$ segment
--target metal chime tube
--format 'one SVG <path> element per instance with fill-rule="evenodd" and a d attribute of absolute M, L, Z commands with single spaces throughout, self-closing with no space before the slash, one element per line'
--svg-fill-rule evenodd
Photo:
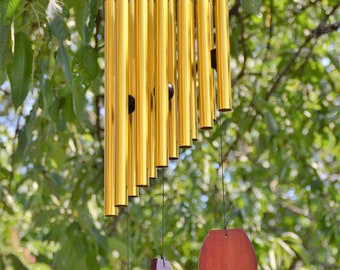
<path fill-rule="evenodd" d="M 177 159 L 179 154 L 178 147 L 178 129 L 177 124 L 178 126 L 177 115 L 177 90 L 176 69 L 177 71 L 176 62 L 176 7 L 175 0 L 169 0 L 169 29 L 168 42 L 169 46 L 168 53 L 169 56 L 168 61 L 168 75 L 169 81 L 172 85 L 174 90 L 174 94 L 169 103 L 169 159 Z"/>
<path fill-rule="evenodd" d="M 155 162 L 155 95 L 154 97 L 155 89 L 155 21 L 155 14 L 154 16 L 155 11 L 154 0 L 149 0 L 148 3 L 148 56 L 147 60 L 148 70 L 147 76 L 148 94 L 148 112 L 149 118 L 148 135 L 148 177 L 154 179 L 157 177 L 157 172 Z"/>
<path fill-rule="evenodd" d="M 215 85 L 214 74 L 214 70 L 211 65 L 209 71 L 210 81 L 210 85 L 211 105 L 211 111 L 213 120 L 216 120 L 216 111 L 215 92 Z M 209 23 L 208 26 L 209 26 L 208 30 L 209 42 L 210 54 L 214 47 L 213 34 L 212 30 L 214 29 L 213 24 L 213 18 L 212 20 L 213 14 L 213 0 L 209 0 L 209 5 L 208 9 L 209 19 L 208 18 Z M 210 55 L 210 60 L 211 58 L 211 53 Z"/>
<path fill-rule="evenodd" d="M 229 33 L 229 29 L 228 25 L 229 17 L 228 5 L 226 0 L 216 0 L 216 7 L 215 11 L 216 21 L 216 42 L 217 64 L 218 90 L 218 109 L 221 111 L 230 111 L 232 108 L 231 91 L 230 68 L 230 56 Z"/>
<path fill-rule="evenodd" d="M 137 164 L 136 163 L 137 185 L 140 186 L 149 186 L 148 175 L 148 159 L 147 155 L 148 151 L 147 147 L 148 143 L 148 102 L 147 73 L 147 65 L 148 25 L 148 3 L 144 0 L 136 0 L 136 44 L 137 88 L 136 98 L 137 132 L 138 135 L 136 144 L 137 148 L 136 158 Z"/>
<path fill-rule="evenodd" d="M 209 41 L 209 24 L 210 26 L 209 17 L 209 10 L 208 8 L 209 0 L 196 0 L 197 8 L 197 25 L 198 47 L 198 51 L 199 84 L 199 99 L 200 109 L 199 107 L 200 115 L 200 127 L 203 129 L 212 129 L 212 107 L 210 87 L 210 73 L 211 65 Z"/>
<path fill-rule="evenodd" d="M 190 103 L 191 81 L 191 54 L 190 50 L 191 46 L 191 30 L 190 32 L 191 24 L 191 0 L 182 0 L 178 2 L 178 34 L 179 32 L 178 41 L 178 69 L 179 91 L 179 124 L 180 132 L 179 143 L 180 147 L 191 147 L 192 143 L 191 132 Z"/>
<path fill-rule="evenodd" d="M 115 193 L 116 191 L 115 202 L 115 206 L 127 206 L 127 182 L 126 177 L 127 163 L 127 159 L 128 119 L 128 96 L 127 87 L 128 65 L 128 1 L 124 0 L 116 0 L 116 5 L 117 11 L 116 15 L 117 47 L 116 91 L 115 100 L 115 146 Z"/>
<path fill-rule="evenodd" d="M 113 143 L 114 139 L 113 105 L 114 99 L 114 81 L 115 77 L 114 66 L 114 38 L 115 6 L 115 2 L 112 0 L 106 0 L 105 3 L 105 142 L 104 181 L 105 209 L 104 208 L 105 216 L 114 216 L 118 214 L 118 210 L 115 206 L 115 198 L 114 169 L 114 147 Z"/>
<path fill-rule="evenodd" d="M 133 197 L 138 196 L 139 192 L 138 188 L 136 186 L 136 112 L 134 112 L 129 114 L 128 119 L 129 119 L 128 128 L 128 161 L 127 178 L 128 196 Z M 128 92 L 132 97 L 136 96 L 136 76 L 135 61 L 136 61 L 135 50 L 135 0 L 130 0 L 129 3 L 129 38 L 128 36 L 129 41 L 128 48 L 129 52 L 128 69 Z"/>
<path fill-rule="evenodd" d="M 190 95 L 191 121 L 191 135 L 193 140 L 197 140 L 198 129 L 197 126 L 197 101 L 196 80 L 196 64 L 195 43 L 195 8 L 194 1 L 192 0 L 191 3 L 191 21 L 190 28 L 191 34 L 190 47 L 191 59 L 190 63 L 191 67 L 191 91 Z"/>
<path fill-rule="evenodd" d="M 156 140 L 156 167 L 168 167 L 168 112 L 169 102 L 168 87 L 167 64 L 168 32 L 168 0 L 157 0 L 156 3 L 156 91 Z"/>

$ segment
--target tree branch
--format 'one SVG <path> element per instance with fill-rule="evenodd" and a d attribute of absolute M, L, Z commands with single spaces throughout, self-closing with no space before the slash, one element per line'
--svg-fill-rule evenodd
<path fill-rule="evenodd" d="M 340 1 L 332 8 L 330 12 L 326 12 L 324 19 L 320 23 L 315 29 L 311 31 L 311 34 L 307 36 L 305 40 L 300 46 L 297 51 L 293 54 L 287 63 L 276 75 L 273 79 L 273 83 L 269 90 L 264 98 L 267 100 L 271 97 L 280 84 L 284 76 L 286 75 L 290 68 L 296 61 L 300 55 L 303 49 L 307 47 L 313 38 L 317 39 L 323 35 L 328 34 L 337 30 L 340 26 L 339 27 L 340 22 L 338 22 L 328 25 L 326 23 L 330 16 L 335 13 L 335 12 L 340 5 Z M 223 158 L 223 161 L 226 161 L 229 155 L 234 148 L 242 137 L 243 133 L 238 129 L 235 140 L 231 143 Z M 248 106 L 255 108 L 256 114 L 252 116 L 252 121 L 250 122 L 248 130 L 252 129 L 252 128 L 256 121 L 257 116 L 261 113 L 256 109 L 254 97 Z M 310 58 L 310 55 L 306 56 Z"/>

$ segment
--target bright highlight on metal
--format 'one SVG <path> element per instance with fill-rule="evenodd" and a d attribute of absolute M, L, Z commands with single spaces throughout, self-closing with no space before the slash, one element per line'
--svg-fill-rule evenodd
<path fill-rule="evenodd" d="M 216 0 L 216 7 L 215 11 L 216 21 L 216 39 L 217 67 L 218 89 L 218 110 L 223 111 L 229 111 L 232 109 L 231 94 L 230 68 L 230 63 L 229 59 L 230 55 L 229 40 L 228 13 L 227 2 L 224 0 Z"/>
<path fill-rule="evenodd" d="M 149 116 L 148 127 L 149 134 L 148 139 L 148 175 L 149 179 L 153 179 L 157 178 L 157 172 L 155 160 L 155 149 L 156 145 L 155 138 L 155 129 L 156 121 L 155 114 L 156 116 L 155 105 L 155 6 L 153 0 L 149 0 L 148 3 L 148 49 L 147 68 L 148 70 L 147 75 L 148 99 L 148 112 Z"/>
<path fill-rule="evenodd" d="M 139 191 L 136 185 L 136 113 L 130 113 L 128 117 L 128 150 L 127 181 L 128 197 L 135 197 L 139 195 Z M 129 35 L 128 52 L 129 56 L 128 67 L 128 92 L 131 97 L 136 97 L 136 67 L 135 63 L 136 59 L 136 55 L 134 43 L 135 43 L 135 34 L 134 36 L 135 28 L 135 7 L 134 9 L 135 1 L 133 0 L 129 0 Z"/>
<path fill-rule="evenodd" d="M 148 100 L 147 75 L 147 58 L 148 32 L 147 34 L 148 26 L 148 10 L 147 1 L 143 0 L 136 0 L 136 61 L 137 73 L 136 110 L 136 115 L 137 119 L 136 121 L 137 127 L 136 131 L 138 135 L 136 138 L 137 140 L 136 146 L 137 146 L 136 158 L 137 164 L 136 163 L 137 173 L 137 186 L 149 186 L 147 167 L 148 168 L 147 148 L 148 140 Z"/>
<path fill-rule="evenodd" d="M 176 0 L 169 0 L 169 6 L 168 29 L 169 29 L 168 36 L 168 78 L 169 82 L 173 88 L 174 93 L 169 102 L 169 159 L 177 159 L 179 154 L 178 143 L 178 120 L 177 95 L 177 76 L 176 53 Z"/>
<path fill-rule="evenodd" d="M 196 46 L 195 39 L 195 4 L 193 0 L 191 2 L 191 6 L 190 33 L 190 51 L 191 57 L 190 61 L 191 75 L 191 85 L 190 98 L 191 122 L 191 137 L 193 141 L 197 140 L 198 131 L 197 118 L 197 97 L 196 76 L 196 57 L 195 44 Z"/>
<path fill-rule="evenodd" d="M 167 167 L 170 159 L 178 159 L 181 149 L 191 147 L 193 142 L 198 139 L 198 127 L 205 130 L 213 128 L 213 122 L 216 118 L 216 110 L 225 111 L 232 111 L 230 69 L 230 51 L 228 21 L 228 1 L 222 0 L 105 0 L 105 141 L 104 174 L 105 215 L 114 216 L 118 214 L 118 207 L 127 206 L 129 198 L 139 196 L 139 187 L 148 186 L 150 181 L 157 178 L 157 167 Z M 216 69 L 217 81 L 215 84 L 214 69 Z"/>
<path fill-rule="evenodd" d="M 211 129 L 213 125 L 212 120 L 212 105 L 210 88 L 211 86 L 210 82 L 211 68 L 211 49 L 209 45 L 209 36 L 211 33 L 209 18 L 210 18 L 209 11 L 209 0 L 196 0 L 197 18 L 197 25 L 198 47 L 198 55 L 199 83 L 199 93 L 200 127 L 203 129 Z"/>
<path fill-rule="evenodd" d="M 156 80 L 155 94 L 156 100 L 156 151 L 155 162 L 157 167 L 168 167 L 168 124 L 168 114 L 169 100 L 168 89 L 167 62 L 168 54 L 168 0 L 156 0 L 156 68 L 155 72 Z"/>
<path fill-rule="evenodd" d="M 114 120 L 115 122 L 115 145 L 114 143 L 115 151 L 115 155 L 114 159 L 115 163 L 115 206 L 127 206 L 127 179 L 126 174 L 127 170 L 128 146 L 127 142 L 128 138 L 128 93 L 127 89 L 128 67 L 128 1 L 124 0 L 116 0 L 117 15 L 116 13 L 117 49 L 116 55 L 117 62 L 116 77 L 115 106 Z"/>
<path fill-rule="evenodd" d="M 114 97 L 115 66 L 114 59 L 114 36 L 115 14 L 115 4 L 113 0 L 105 2 L 105 41 L 106 45 L 105 50 L 105 87 L 106 91 L 105 102 L 105 149 L 104 164 L 105 162 L 104 171 L 104 184 L 105 206 L 104 212 L 106 216 L 115 216 L 119 213 L 115 205 L 115 189 L 114 166 L 114 126 L 113 117 L 114 111 L 113 107 Z"/>
<path fill-rule="evenodd" d="M 191 119 L 190 114 L 191 102 L 190 98 L 191 86 L 192 73 L 191 72 L 191 33 L 190 29 L 191 25 L 191 0 L 182 0 L 178 2 L 178 31 L 179 35 L 178 40 L 178 68 L 179 90 L 179 117 L 180 115 L 179 124 L 180 122 L 179 129 L 180 137 L 179 143 L 180 147 L 192 147 L 191 128 Z"/>

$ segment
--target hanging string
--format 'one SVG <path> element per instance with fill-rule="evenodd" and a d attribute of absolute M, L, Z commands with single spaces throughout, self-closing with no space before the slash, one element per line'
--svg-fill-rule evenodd
<path fill-rule="evenodd" d="M 220 159 L 221 177 L 222 192 L 223 198 L 222 196 L 223 204 L 223 219 L 225 234 L 226 237 L 227 235 L 227 229 L 226 210 L 226 203 L 224 183 L 224 176 L 223 157 L 223 152 L 222 148 L 223 144 L 222 133 L 222 119 L 221 114 L 219 119 L 220 137 Z"/>
<path fill-rule="evenodd" d="M 130 270 L 130 256 L 129 252 L 130 254 L 129 235 L 129 208 L 127 205 L 126 209 L 127 213 L 126 211 L 127 219 L 126 217 L 127 223 L 127 231 L 126 229 L 127 233 L 127 269 Z"/>
<path fill-rule="evenodd" d="M 165 182 L 164 169 L 162 169 L 162 246 L 161 259 L 164 260 L 164 243 L 165 225 L 165 188 L 164 190 Z"/>

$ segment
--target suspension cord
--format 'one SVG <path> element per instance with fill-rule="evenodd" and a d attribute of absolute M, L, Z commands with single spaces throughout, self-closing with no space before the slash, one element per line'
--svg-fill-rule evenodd
<path fill-rule="evenodd" d="M 129 241 L 130 243 L 129 234 L 129 208 L 127 205 L 126 210 L 127 219 L 126 217 L 127 223 L 127 231 L 126 229 L 127 233 L 127 269 L 130 270 L 130 245 Z"/>
<path fill-rule="evenodd" d="M 165 187 L 165 182 L 164 169 L 162 169 L 162 246 L 161 259 L 165 260 L 164 259 L 164 243 L 165 225 L 165 190 L 164 185 Z"/>
<path fill-rule="evenodd" d="M 221 177 L 222 192 L 223 198 L 222 196 L 223 204 L 223 227 L 225 231 L 225 236 L 227 236 L 227 229 L 226 210 L 226 200 L 224 184 L 224 175 L 223 156 L 223 152 L 222 148 L 223 148 L 222 129 L 222 125 L 221 114 L 220 117 L 219 121 L 220 135 L 220 159 Z"/>

